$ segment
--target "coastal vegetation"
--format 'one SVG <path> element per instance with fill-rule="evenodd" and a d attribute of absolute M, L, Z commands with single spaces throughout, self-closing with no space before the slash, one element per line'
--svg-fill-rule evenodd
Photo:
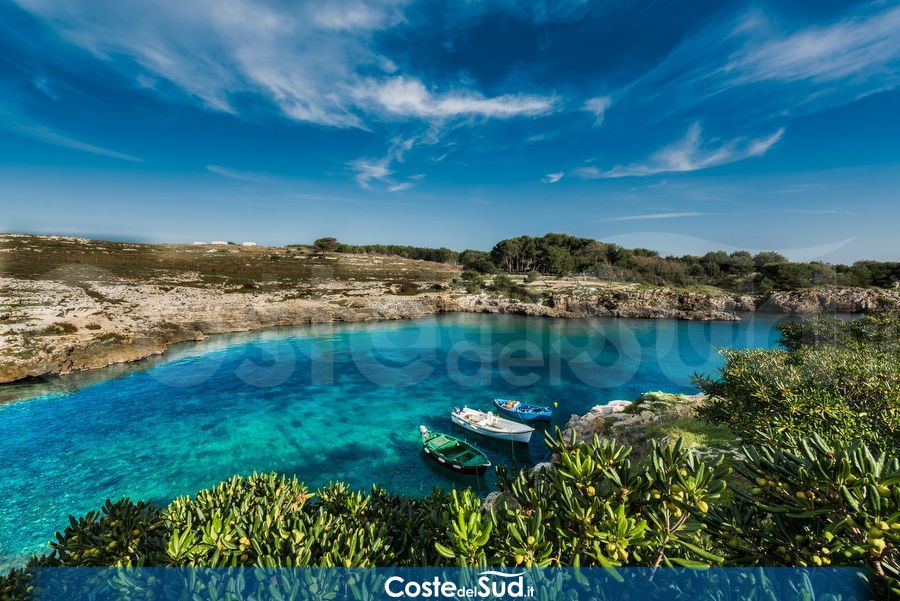
<path fill-rule="evenodd" d="M 861 445 L 829 446 L 816 436 L 788 448 L 765 445 L 749 447 L 739 468 L 748 486 L 731 485 L 730 470 L 717 461 L 701 459 L 680 442 L 670 445 L 654 444 L 648 457 L 632 457 L 631 449 L 607 438 L 576 443 L 557 434 L 547 441 L 557 458 L 552 468 L 499 474 L 499 495 L 488 509 L 471 490 L 435 491 L 423 498 L 396 497 L 376 487 L 368 494 L 352 491 L 342 484 L 330 484 L 312 493 L 295 478 L 265 474 L 230 479 L 191 498 L 178 498 L 165 508 L 123 499 L 76 519 L 52 542 L 53 551 L 0 578 L 0 598 L 27 599 L 33 568 L 61 566 L 216 566 L 310 566 L 335 567 L 456 565 L 461 566 L 664 566 L 703 567 L 724 565 L 865 566 L 876 576 L 876 586 L 897 588 L 900 535 L 900 467 L 897 457 L 877 456 Z"/>
<path fill-rule="evenodd" d="M 392 254 L 407 258 L 458 264 L 465 269 L 484 274 L 496 273 L 523 274 L 535 273 L 560 277 L 576 274 L 608 280 L 676 286 L 710 285 L 732 291 L 766 293 L 775 290 L 790 290 L 831 285 L 891 288 L 900 284 L 900 262 L 859 261 L 851 265 L 837 265 L 821 262 L 792 262 L 777 252 L 710 251 L 703 255 L 663 256 L 656 251 L 640 248 L 628 249 L 615 244 L 563 234 L 550 233 L 541 237 L 521 236 L 498 241 L 490 251 L 468 250 L 457 253 L 446 248 L 435 248 L 387 245 L 349 245 L 328 237 L 328 249 L 334 252 Z"/>
<path fill-rule="evenodd" d="M 485 502 L 470 490 L 435 491 L 422 498 L 396 496 L 378 487 L 362 494 L 336 482 L 311 492 L 298 479 L 268 473 L 234 478 L 163 507 L 122 498 L 71 522 L 51 543 L 52 551 L 0 579 L 0 598 L 27 598 L 32 568 L 44 566 L 526 566 L 859 566 L 869 569 L 876 586 L 900 595 L 900 454 L 897 447 L 898 377 L 897 316 L 876 315 L 849 322 L 823 318 L 781 326 L 786 350 L 729 352 L 718 378 L 700 377 L 697 382 L 710 395 L 699 415 L 711 425 L 700 433 L 724 440 L 730 431 L 744 439 L 738 461 L 696 453 L 677 431 L 698 431 L 690 419 L 670 421 L 666 437 L 639 451 L 612 438 L 577 439 L 558 430 L 545 440 L 554 460 L 531 469 L 498 469 L 498 490 Z M 644 403 L 666 400 L 657 395 L 642 399 Z"/>
<path fill-rule="evenodd" d="M 789 322 L 779 326 L 785 350 L 722 350 L 726 361 L 717 378 L 702 375 L 695 378 L 697 384 L 711 399 L 701 410 L 701 417 L 728 427 L 746 439 L 764 442 L 775 442 L 786 437 L 806 437 L 815 435 L 830 442 L 849 440 L 863 442 L 873 450 L 883 450 L 894 456 L 900 455 L 900 320 L 896 314 L 883 313 L 848 321 L 828 316 L 815 316 L 801 322 Z"/>

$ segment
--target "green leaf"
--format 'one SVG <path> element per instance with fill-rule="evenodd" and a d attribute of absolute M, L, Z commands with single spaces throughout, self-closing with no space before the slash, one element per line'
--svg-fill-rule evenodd
<path fill-rule="evenodd" d="M 691 551 L 701 557 L 715 563 L 720 564 L 724 562 L 724 557 L 716 555 L 682 539 L 675 539 L 678 543 Z"/>
<path fill-rule="evenodd" d="M 443 557 L 447 559 L 453 559 L 457 556 L 452 550 L 439 542 L 435 542 L 434 545 L 437 552 Z"/>
<path fill-rule="evenodd" d="M 674 564 L 678 565 L 682 567 L 696 569 L 706 569 L 710 568 L 710 564 L 703 563 L 698 561 L 675 557 L 673 557 L 668 559 Z"/>

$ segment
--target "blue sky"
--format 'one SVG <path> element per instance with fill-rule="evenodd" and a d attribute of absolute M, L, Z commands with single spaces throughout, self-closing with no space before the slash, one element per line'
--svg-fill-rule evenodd
<path fill-rule="evenodd" d="M 487 249 L 501 237 L 559 231 L 679 254 L 719 248 L 777 249 L 798 260 L 900 259 L 900 4 L 889 2 L 548 2 L 309 2 L 222 0 L 211 2 L 16 0 L 0 4 L 0 230 L 65 233 L 154 241 L 228 240 L 283 244 L 329 235 L 354 243 L 384 242 Z"/>

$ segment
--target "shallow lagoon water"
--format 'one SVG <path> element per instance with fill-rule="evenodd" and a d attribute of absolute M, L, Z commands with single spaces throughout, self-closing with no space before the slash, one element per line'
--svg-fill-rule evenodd
<path fill-rule="evenodd" d="M 339 479 L 363 490 L 376 483 L 403 494 L 425 494 L 434 486 L 463 485 L 486 491 L 493 485 L 491 471 L 483 479 L 452 474 L 421 458 L 417 425 L 466 435 L 450 424 L 448 412 L 462 404 L 488 409 L 492 397 L 514 398 L 547 404 L 557 402 L 553 425 L 563 425 L 569 416 L 613 399 L 631 399 L 648 390 L 692 393 L 691 373 L 712 372 L 722 363 L 715 348 L 772 348 L 780 338 L 774 326 L 787 317 L 752 313 L 739 322 L 601 319 L 569 320 L 497 315 L 454 314 L 413 321 L 311 326 L 216 337 L 176 348 L 164 358 L 98 374 L 62 378 L 48 385 L 34 384 L 25 389 L 26 399 L 0 405 L 0 565 L 22 562 L 29 553 L 49 550 L 45 543 L 67 523 L 67 516 L 98 508 L 107 498 L 133 497 L 164 503 L 176 496 L 190 494 L 232 475 L 268 470 L 297 475 L 311 486 Z M 469 438 L 487 452 L 494 464 L 529 465 L 547 458 L 540 431 L 528 446 Z"/>

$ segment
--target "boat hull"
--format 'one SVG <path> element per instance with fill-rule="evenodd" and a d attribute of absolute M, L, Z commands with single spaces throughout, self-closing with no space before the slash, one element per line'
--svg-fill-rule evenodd
<path fill-rule="evenodd" d="M 455 414 L 451 414 L 451 419 L 453 423 L 469 431 L 483 436 L 500 440 L 510 441 L 522 443 L 528 443 L 534 431 L 512 433 L 491 431 L 469 422 L 459 417 Z"/>
<path fill-rule="evenodd" d="M 500 413 L 524 422 L 550 422 L 552 417 L 552 412 L 549 408 L 545 411 L 539 413 L 525 412 L 521 412 L 504 408 L 502 404 L 495 401 L 495 405 Z"/>
<path fill-rule="evenodd" d="M 431 451 L 426 447 L 423 446 L 423 451 L 425 455 L 435 463 L 446 469 L 456 473 L 481 475 L 487 471 L 489 465 L 480 465 L 475 467 L 467 466 L 463 466 L 449 462 Z"/>

